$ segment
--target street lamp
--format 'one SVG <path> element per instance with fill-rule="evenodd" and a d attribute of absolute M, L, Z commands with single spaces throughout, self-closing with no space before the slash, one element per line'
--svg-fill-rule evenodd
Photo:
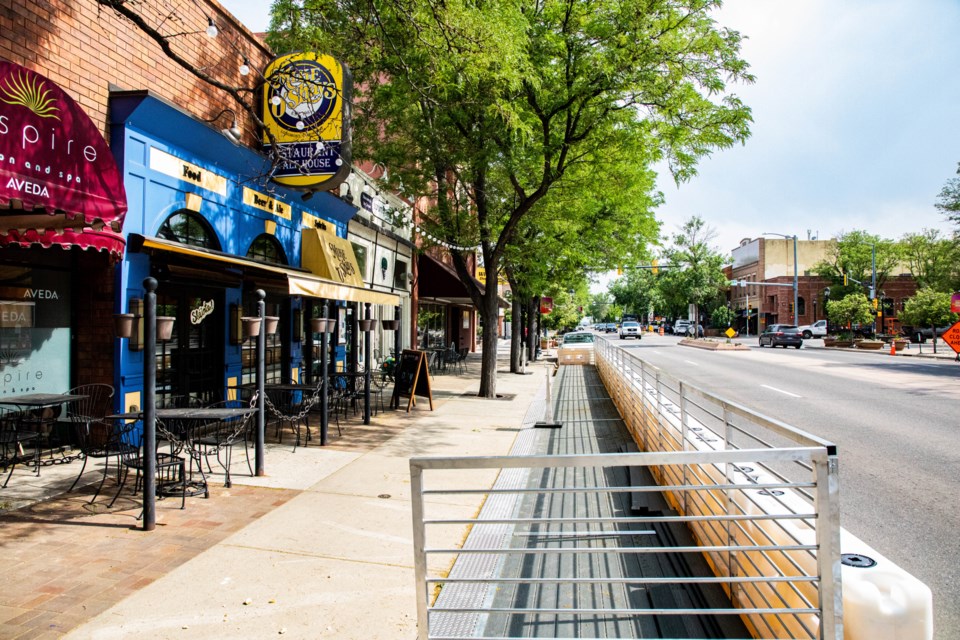
<path fill-rule="evenodd" d="M 794 291 L 793 314 L 793 324 L 798 326 L 798 273 L 797 250 L 797 235 L 790 235 L 771 232 L 765 232 L 761 235 L 773 235 L 793 240 L 793 248 L 794 276 L 793 287 Z"/>

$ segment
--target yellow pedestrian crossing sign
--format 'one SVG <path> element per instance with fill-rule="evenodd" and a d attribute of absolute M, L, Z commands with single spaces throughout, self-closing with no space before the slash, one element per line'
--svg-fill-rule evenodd
<path fill-rule="evenodd" d="M 725 334 L 728 338 L 732 338 L 737 335 L 737 332 L 730 327 L 726 330 Z"/>

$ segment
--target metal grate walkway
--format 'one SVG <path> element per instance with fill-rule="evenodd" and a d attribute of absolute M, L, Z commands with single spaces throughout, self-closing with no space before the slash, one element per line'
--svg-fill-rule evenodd
<path fill-rule="evenodd" d="M 445 585 L 436 603 L 437 608 L 477 608 L 472 615 L 437 612 L 433 620 L 431 637 L 528 638 L 746 638 L 751 636 L 736 616 L 657 614 L 655 610 L 732 608 L 719 584 L 670 584 L 670 577 L 714 577 L 700 553 L 658 553 L 650 550 L 670 546 L 691 546 L 695 544 L 683 524 L 656 522 L 547 522 L 551 519 L 585 518 L 612 519 L 673 515 L 659 494 L 616 491 L 616 487 L 654 484 L 645 469 L 620 467 L 569 467 L 561 468 L 503 470 L 494 489 L 525 489 L 529 492 L 491 495 L 478 519 L 503 518 L 530 519 L 526 524 L 476 524 L 463 548 L 512 548 L 531 552 L 493 556 L 481 554 L 460 556 L 449 577 L 483 575 L 490 583 Z M 557 429 L 534 429 L 532 422 L 542 417 L 543 403 L 536 404 L 512 455 L 558 455 L 620 453 L 638 450 L 593 366 L 561 366 L 554 382 L 554 418 L 564 426 Z M 638 615 L 635 610 L 649 610 L 649 614 Z"/>

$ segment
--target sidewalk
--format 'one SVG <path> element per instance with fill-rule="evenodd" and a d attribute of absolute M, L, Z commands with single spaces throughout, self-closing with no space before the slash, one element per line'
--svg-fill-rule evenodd
<path fill-rule="evenodd" d="M 0 638 L 119 638 L 134 635 L 147 638 L 259 638 L 280 635 L 292 638 L 414 638 L 416 633 L 408 458 L 417 455 L 488 455 L 508 453 L 534 399 L 543 393 L 544 367 L 527 367 L 534 375 L 518 376 L 506 373 L 506 360 L 501 358 L 497 390 L 504 398 L 491 401 L 470 396 L 479 388 L 479 356 L 470 355 L 467 375 L 432 376 L 434 412 L 424 398 L 412 411 L 385 411 L 363 426 L 358 419 L 343 423 L 342 438 L 331 424 L 331 445 L 292 449 L 292 444 L 268 445 L 265 478 L 250 478 L 239 451 L 234 463 L 233 488 L 222 487 L 222 476 L 214 476 L 210 500 L 190 497 L 183 512 L 177 500 L 158 501 L 158 528 L 149 534 L 136 528 L 139 504 L 126 492 L 112 511 L 105 508 L 116 487 L 110 480 L 93 508 L 87 505 L 93 487 L 0 515 L 0 542 L 10 571 L 0 592 Z M 452 517 L 473 515 L 483 500 L 480 496 L 442 502 Z M 75 464 L 43 468 L 41 479 L 53 468 L 71 481 L 80 468 Z M 17 470 L 9 488 L 31 478 Z M 451 544 L 461 543 L 464 532 L 450 531 Z"/>

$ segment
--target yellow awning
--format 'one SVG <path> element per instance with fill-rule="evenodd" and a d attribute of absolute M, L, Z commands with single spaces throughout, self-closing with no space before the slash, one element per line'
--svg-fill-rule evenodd
<path fill-rule="evenodd" d="M 324 298 L 395 306 L 400 304 L 399 296 L 367 289 L 351 287 L 313 276 L 287 274 L 290 294 L 320 298 Z"/>
<path fill-rule="evenodd" d="M 349 286 L 360 288 L 364 286 L 363 277 L 353 247 L 350 241 L 317 228 L 302 228 L 301 233 L 301 265 L 313 274 L 330 281 Z"/>
<path fill-rule="evenodd" d="M 289 294 L 321 298 L 397 306 L 401 300 L 395 295 L 347 285 L 282 266 L 262 263 L 210 250 L 156 238 L 131 235 L 128 245 L 133 253 L 144 249 L 169 252 L 186 256 L 235 265 L 250 270 L 270 273 L 287 278 Z"/>

